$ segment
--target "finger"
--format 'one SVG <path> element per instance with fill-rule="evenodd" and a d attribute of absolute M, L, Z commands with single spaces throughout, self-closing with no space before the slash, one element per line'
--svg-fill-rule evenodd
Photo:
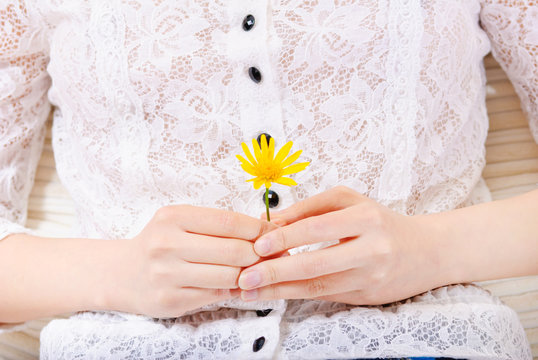
<path fill-rule="evenodd" d="M 358 215 L 353 207 L 349 207 L 344 209 L 327 213 L 322 215 L 310 217 L 286 226 L 280 227 L 264 235 L 257 240 L 254 245 L 254 249 L 259 256 L 266 256 L 303 245 L 335 240 L 350 237 L 354 237 L 358 235 L 359 222 Z"/>
<path fill-rule="evenodd" d="M 348 255 L 356 252 L 355 245 L 351 242 L 347 242 L 335 246 L 311 252 L 302 253 L 291 256 L 281 257 L 261 262 L 241 272 L 238 283 L 239 287 L 245 290 L 262 287 L 277 283 L 314 278 L 325 275 L 344 271 L 358 266 L 356 257 Z"/>
<path fill-rule="evenodd" d="M 276 228 L 276 226 L 267 222 L 242 214 L 234 212 L 217 209 L 198 207 L 187 205 L 178 205 L 176 206 L 167 206 L 158 210 L 155 217 L 158 221 L 172 222 L 176 224 L 183 230 L 193 233 L 243 239 L 248 240 L 254 240 L 271 229 Z"/>
<path fill-rule="evenodd" d="M 197 234 L 186 234 L 185 240 L 181 243 L 179 251 L 181 251 L 181 258 L 189 262 L 224 265 L 242 267 L 250 266 L 256 263 L 260 258 L 254 251 L 252 242 L 240 239 L 216 237 Z"/>
<path fill-rule="evenodd" d="M 177 286 L 186 287 L 192 287 L 218 289 L 233 289 L 238 287 L 237 283 L 241 268 L 235 267 L 216 265 L 188 263 L 180 266 L 178 271 L 173 275 L 180 279 Z"/>
<path fill-rule="evenodd" d="M 315 216 L 329 212 L 339 210 L 350 206 L 358 202 L 367 198 L 359 193 L 345 186 L 339 186 L 308 198 L 280 211 L 272 213 L 274 221 L 280 223 L 281 225 L 290 224 L 308 217 Z"/>
<path fill-rule="evenodd" d="M 310 279 L 275 284 L 256 289 L 241 292 L 241 299 L 245 301 L 285 299 L 307 299 L 318 298 L 324 296 L 330 296 L 344 292 L 348 292 L 357 290 L 357 283 L 354 278 L 356 277 L 356 269 L 346 271 L 327 275 Z"/>

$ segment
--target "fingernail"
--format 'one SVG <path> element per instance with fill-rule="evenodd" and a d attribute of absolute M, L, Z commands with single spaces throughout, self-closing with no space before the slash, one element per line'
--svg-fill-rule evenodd
<path fill-rule="evenodd" d="M 259 255 L 262 256 L 269 254 L 270 250 L 270 245 L 271 241 L 269 237 L 265 236 L 263 236 L 255 242 L 254 247 L 255 252 Z"/>
<path fill-rule="evenodd" d="M 262 281 L 260 272 L 258 271 L 253 270 L 242 274 L 240 275 L 238 283 L 240 288 L 245 289 L 253 288 L 259 285 Z"/>
<path fill-rule="evenodd" d="M 278 226 L 282 226 L 285 225 L 285 221 L 283 219 L 277 218 L 273 218 L 271 221 L 274 225 Z"/>
<path fill-rule="evenodd" d="M 258 290 L 256 289 L 252 290 L 244 291 L 241 293 L 241 296 L 242 300 L 247 301 L 253 301 L 257 299 L 258 297 Z"/>

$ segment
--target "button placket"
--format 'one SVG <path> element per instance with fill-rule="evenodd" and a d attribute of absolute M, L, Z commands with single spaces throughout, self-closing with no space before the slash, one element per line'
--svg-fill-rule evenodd
<path fill-rule="evenodd" d="M 234 7 L 229 19 L 233 19 L 233 38 L 230 38 L 230 54 L 240 65 L 236 70 L 237 92 L 240 103 L 240 123 L 245 139 L 257 138 L 260 145 L 261 133 L 265 133 L 268 143 L 270 138 L 269 133 L 276 139 L 284 139 L 281 102 L 278 80 L 275 79 L 275 70 L 271 55 L 280 47 L 279 41 L 274 34 L 270 34 L 271 29 L 267 22 L 268 16 L 271 12 L 271 6 L 267 0 L 231 0 Z M 278 193 L 271 189 L 268 197 L 269 207 L 274 208 L 283 204 L 283 196 L 278 189 Z M 253 204 L 260 208 L 252 209 L 253 213 L 265 210 L 265 190 L 261 194 L 257 194 Z M 274 143 L 278 147 L 278 140 Z"/>
<path fill-rule="evenodd" d="M 264 131 L 269 132 L 276 138 L 283 138 L 282 123 L 282 112 L 280 95 L 274 75 L 274 71 L 271 59 L 271 54 L 278 50 L 280 43 L 274 40 L 275 36 L 269 34 L 270 29 L 266 24 L 270 7 L 268 0 L 230 0 L 229 13 L 232 27 L 227 36 L 227 46 L 229 58 L 237 62 L 234 73 L 235 90 L 237 94 L 240 106 L 240 126 L 245 139 L 254 138 Z"/>
<path fill-rule="evenodd" d="M 252 30 L 255 24 L 255 17 L 251 14 L 247 14 L 243 20 L 242 25 L 243 30 L 247 32 Z M 248 68 L 248 73 L 251 80 L 256 83 L 260 83 L 262 79 L 262 75 L 260 71 L 257 67 L 252 66 Z"/>

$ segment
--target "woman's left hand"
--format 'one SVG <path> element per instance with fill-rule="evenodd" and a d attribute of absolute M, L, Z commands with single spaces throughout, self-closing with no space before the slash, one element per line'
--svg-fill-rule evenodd
<path fill-rule="evenodd" d="M 310 298 L 361 305 L 383 304 L 407 298 L 439 286 L 451 283 L 451 274 L 442 267 L 439 254 L 443 249 L 437 247 L 435 239 L 428 237 L 426 216 L 413 217 L 401 215 L 348 188 L 340 186 L 300 202 L 283 211 L 273 215 L 273 222 L 281 227 L 266 234 L 257 240 L 254 247 L 258 255 L 265 257 L 276 255 L 298 246 L 340 239 L 339 244 L 315 251 L 268 259 L 243 270 L 239 278 L 242 299 L 246 301 L 278 299 L 303 299 Z"/>

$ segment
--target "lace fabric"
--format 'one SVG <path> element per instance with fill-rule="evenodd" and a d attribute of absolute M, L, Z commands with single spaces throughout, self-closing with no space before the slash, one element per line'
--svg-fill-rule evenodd
<path fill-rule="evenodd" d="M 322 301 L 289 301 L 285 312 L 273 312 L 263 318 L 258 318 L 251 312 L 233 309 L 198 313 L 175 319 L 161 320 L 121 313 L 101 313 L 85 312 L 65 320 L 54 320 L 41 333 L 41 358 L 45 360 L 60 358 L 91 358 L 106 354 L 108 358 L 135 359 L 192 359 L 266 358 L 289 359 L 365 358 L 393 358 L 413 356 L 437 356 L 473 359 L 531 359 L 524 333 L 513 311 L 478 287 L 458 285 L 439 289 L 403 302 L 384 307 L 358 307 Z M 255 339 L 280 329 L 280 339 L 267 344 L 256 354 L 250 348 Z"/>
<path fill-rule="evenodd" d="M 313 166 L 294 178 L 300 185 L 290 189 L 276 186 L 282 208 L 339 184 L 348 186 L 406 215 L 445 211 L 489 197 L 481 179 L 488 122 L 485 105 L 485 77 L 482 60 L 491 47 L 513 82 L 538 140 L 536 29 L 537 11 L 531 1 L 446 1 L 286 0 L 180 1 L 106 0 L 82 1 L 3 0 L 0 4 L 0 176 L 0 237 L 23 230 L 27 201 L 43 141 L 43 127 L 52 103 L 54 107 L 53 142 L 58 174 L 75 201 L 78 223 L 74 233 L 78 236 L 113 239 L 134 237 L 161 206 L 180 203 L 222 208 L 257 216 L 264 210 L 261 194 L 242 181 L 243 175 L 233 155 L 240 152 L 240 143 L 267 131 L 277 140 L 277 146 L 292 139 Z M 236 343 L 231 326 L 246 329 L 261 322 L 242 317 L 204 326 L 210 332 L 208 343 Z M 289 351 L 278 348 L 276 338 L 286 333 L 285 301 L 270 304 L 283 319 L 263 325 L 268 341 L 258 356 Z M 497 305 L 503 328 L 514 330 L 514 343 L 526 348 L 514 314 Z M 291 346 L 306 357 L 318 347 L 296 345 L 307 340 L 309 330 L 288 333 L 298 341 Z M 240 25 L 247 13 L 255 16 L 256 26 L 246 33 Z M 264 76 L 258 85 L 249 79 L 247 70 L 255 65 Z M 421 323 L 413 314 L 404 325 L 436 326 L 438 317 Z M 492 336 L 477 353 L 486 354 L 501 337 Z M 115 336 L 100 338 L 97 331 L 92 344 L 113 344 Z M 328 342 L 336 349 L 349 346 L 350 337 Z M 53 335 L 44 338 L 44 358 L 56 340 Z M 177 330 L 193 341 L 197 330 L 186 327 Z M 394 343 L 380 342 L 379 354 L 389 354 Z M 461 344 L 446 331 L 443 340 L 453 348 Z M 234 302 L 222 305 L 251 309 L 263 306 Z M 515 351 L 498 357 L 519 359 L 529 357 Z M 451 307 L 437 306 L 438 316 L 450 316 Z M 48 333 L 59 337 L 58 323 L 52 322 Z M 137 351 L 137 345 L 125 341 L 124 351 Z M 238 351 L 252 351 L 242 342 Z M 90 333 L 96 323 L 83 325 Z M 489 332 L 499 324 L 491 319 Z M 64 351 L 73 351 L 67 342 Z"/>

